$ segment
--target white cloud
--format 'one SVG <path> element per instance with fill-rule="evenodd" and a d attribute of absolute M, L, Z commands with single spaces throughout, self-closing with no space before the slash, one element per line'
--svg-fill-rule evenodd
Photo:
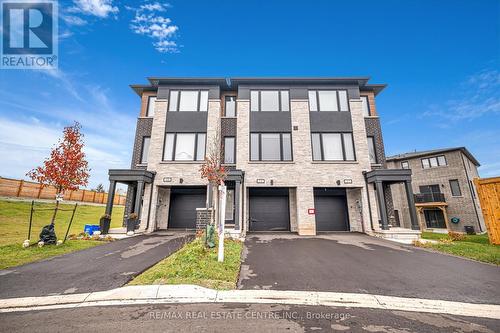
<path fill-rule="evenodd" d="M 84 14 L 89 15 L 95 16 L 101 18 L 107 18 L 111 14 L 115 14 L 119 12 L 118 7 L 113 5 L 113 0 L 73 0 L 74 4 L 74 7 L 70 8 L 69 12 L 79 12 Z"/>
<path fill-rule="evenodd" d="M 165 53 L 173 53 L 178 52 L 178 46 L 175 41 L 172 40 L 179 28 L 173 24 L 170 18 L 158 14 L 166 11 L 169 6 L 168 4 L 162 4 L 158 2 L 141 5 L 139 8 L 126 7 L 129 9 L 135 11 L 135 16 L 130 25 L 131 30 L 135 33 L 147 36 L 154 40 L 153 45 L 158 52 Z"/>
<path fill-rule="evenodd" d="M 450 99 L 440 104 L 435 104 L 430 106 L 429 110 L 425 111 L 423 116 L 439 117 L 447 121 L 456 122 L 466 120 L 472 120 L 490 114 L 500 114 L 500 94 L 497 92 L 500 91 L 500 71 L 492 69 L 488 69 L 479 72 L 467 78 L 457 89 L 456 98 Z M 450 126 L 450 123 L 443 123 L 443 126 Z"/>
<path fill-rule="evenodd" d="M 73 15 L 67 15 L 63 14 L 59 16 L 62 17 L 60 18 L 69 25 L 76 26 L 82 26 L 87 24 L 87 21 L 77 16 Z"/>

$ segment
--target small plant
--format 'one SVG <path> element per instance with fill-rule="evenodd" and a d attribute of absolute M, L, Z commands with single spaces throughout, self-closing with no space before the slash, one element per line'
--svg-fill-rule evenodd
<path fill-rule="evenodd" d="M 466 235 L 462 233 L 450 231 L 449 233 L 448 231 L 448 235 L 452 242 L 453 241 L 462 241 L 466 239 Z"/>

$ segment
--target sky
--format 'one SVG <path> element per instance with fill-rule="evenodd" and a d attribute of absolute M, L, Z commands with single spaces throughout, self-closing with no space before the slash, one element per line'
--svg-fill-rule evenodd
<path fill-rule="evenodd" d="M 41 164 L 61 135 L 63 127 L 79 121 L 85 135 L 86 153 L 91 169 L 89 188 L 101 183 L 107 185 L 108 168 L 129 168 L 140 99 L 130 88 L 129 84 L 145 84 L 148 76 L 196 77 L 285 76 L 370 76 L 372 83 L 385 83 L 389 86 L 377 96 L 377 110 L 381 118 L 386 155 L 437 148 L 466 146 L 481 163 L 480 172 L 481 177 L 500 176 L 500 1 L 445 1 L 390 1 L 386 0 L 370 1 L 250 1 L 205 1 L 175 0 L 169 1 L 59 0 L 59 68 L 54 70 L 0 70 L 0 177 L 24 178 L 27 171 Z"/>

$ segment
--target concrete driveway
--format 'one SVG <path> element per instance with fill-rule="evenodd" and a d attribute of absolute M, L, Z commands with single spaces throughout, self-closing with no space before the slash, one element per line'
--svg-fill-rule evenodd
<path fill-rule="evenodd" d="M 338 233 L 309 237 L 304 237 L 291 234 L 248 234 L 245 243 L 239 285 L 239 289 L 264 289 L 349 292 L 459 301 L 463 302 L 500 304 L 500 267 L 403 245 L 357 233 Z"/>
<path fill-rule="evenodd" d="M 134 277 L 176 251 L 186 243 L 194 238 L 194 233 L 176 232 L 158 232 L 147 235 L 140 235 L 87 249 L 59 256 L 45 260 L 3 270 L 0 270 L 0 298 L 7 298 L 33 296 L 39 296 L 100 291 L 121 287 Z"/>

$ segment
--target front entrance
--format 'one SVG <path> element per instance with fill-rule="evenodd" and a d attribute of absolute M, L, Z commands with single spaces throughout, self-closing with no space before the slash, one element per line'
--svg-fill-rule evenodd
<path fill-rule="evenodd" d="M 424 213 L 426 225 L 427 228 L 442 228 L 447 229 L 445 220 L 444 215 L 441 209 L 424 209 Z"/>
<path fill-rule="evenodd" d="M 202 208 L 206 206 L 206 187 L 172 187 L 170 197 L 170 206 L 169 211 L 168 228 L 196 229 L 196 208 Z"/>
<path fill-rule="evenodd" d="M 318 232 L 325 231 L 348 231 L 349 227 L 347 210 L 346 189 L 330 188 L 315 188 L 314 191 L 315 216 L 316 222 L 316 229 Z"/>
<path fill-rule="evenodd" d="M 249 191 L 249 231 L 290 231 L 289 197 L 289 188 L 250 188 Z"/>

